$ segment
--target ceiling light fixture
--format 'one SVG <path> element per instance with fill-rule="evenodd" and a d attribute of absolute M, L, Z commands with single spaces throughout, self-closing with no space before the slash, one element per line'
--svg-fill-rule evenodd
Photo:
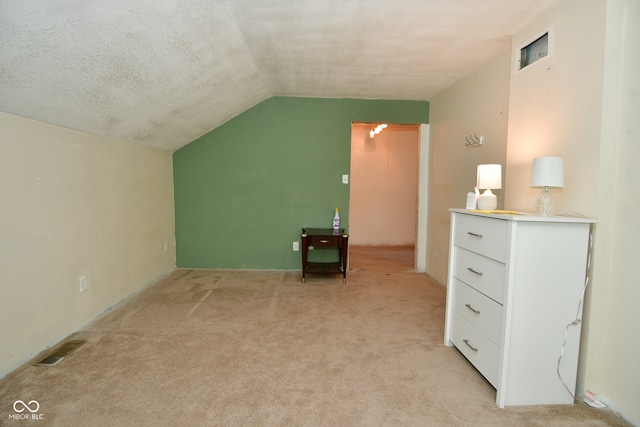
<path fill-rule="evenodd" d="M 370 138 L 374 138 L 376 134 L 377 135 L 380 134 L 386 127 L 387 129 L 387 124 L 383 123 L 378 125 L 374 128 L 370 130 Z"/>

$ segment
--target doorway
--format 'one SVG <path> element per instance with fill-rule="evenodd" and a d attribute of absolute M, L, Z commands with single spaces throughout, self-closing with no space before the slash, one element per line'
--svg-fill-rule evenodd
<path fill-rule="evenodd" d="M 420 270 L 420 265 L 417 248 L 422 242 L 419 231 L 422 227 L 420 223 L 421 201 L 418 193 L 422 187 L 421 157 L 421 125 L 409 125 L 389 124 L 379 133 L 371 137 L 370 132 L 381 123 L 352 123 L 351 146 L 349 223 L 350 245 L 354 251 L 365 249 L 370 254 L 378 248 L 378 257 L 397 256 L 409 257 L 409 263 L 412 270 Z M 356 264 L 351 264 L 354 269 L 367 268 Z"/>

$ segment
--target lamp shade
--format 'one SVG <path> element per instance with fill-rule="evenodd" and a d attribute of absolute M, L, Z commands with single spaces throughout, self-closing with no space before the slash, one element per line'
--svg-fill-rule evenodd
<path fill-rule="evenodd" d="M 480 189 L 501 189 L 501 184 L 502 180 L 501 173 L 501 164 L 482 164 L 477 166 L 477 187 Z"/>
<path fill-rule="evenodd" d="M 547 187 L 552 188 L 564 188 L 564 175 L 563 158 L 559 157 L 539 157 L 533 159 L 533 168 L 530 187 L 537 188 L 543 188 Z"/>

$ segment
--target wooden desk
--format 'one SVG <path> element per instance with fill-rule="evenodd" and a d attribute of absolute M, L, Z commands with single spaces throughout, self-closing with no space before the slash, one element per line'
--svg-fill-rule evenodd
<path fill-rule="evenodd" d="M 302 281 L 304 284 L 306 274 L 343 274 L 343 283 L 346 283 L 346 279 L 348 248 L 348 237 L 344 229 L 336 230 L 329 228 L 302 228 L 301 240 L 302 248 Z M 332 248 L 338 250 L 339 261 L 335 262 L 311 262 L 307 260 L 309 249 L 316 249 L 319 248 Z"/>

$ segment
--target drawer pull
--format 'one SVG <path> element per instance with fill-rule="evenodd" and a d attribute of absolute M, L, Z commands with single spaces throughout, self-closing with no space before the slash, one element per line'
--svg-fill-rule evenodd
<path fill-rule="evenodd" d="M 478 350 L 478 348 L 476 348 L 469 344 L 469 343 L 468 339 L 464 339 L 463 341 L 472 351 L 477 352 Z"/>
<path fill-rule="evenodd" d="M 471 232 L 467 232 L 468 235 L 475 237 L 481 238 L 484 236 L 481 234 L 479 234 Z"/>
<path fill-rule="evenodd" d="M 320 240 L 320 244 L 321 243 L 325 244 L 331 242 L 328 240 Z"/>
<path fill-rule="evenodd" d="M 470 267 L 468 267 L 467 270 L 479 276 L 481 276 L 484 274 L 481 272 L 479 272 Z"/>
<path fill-rule="evenodd" d="M 470 305 L 472 304 L 465 304 L 466 307 L 470 310 L 476 314 L 480 314 L 480 311 L 475 309 Z"/>

